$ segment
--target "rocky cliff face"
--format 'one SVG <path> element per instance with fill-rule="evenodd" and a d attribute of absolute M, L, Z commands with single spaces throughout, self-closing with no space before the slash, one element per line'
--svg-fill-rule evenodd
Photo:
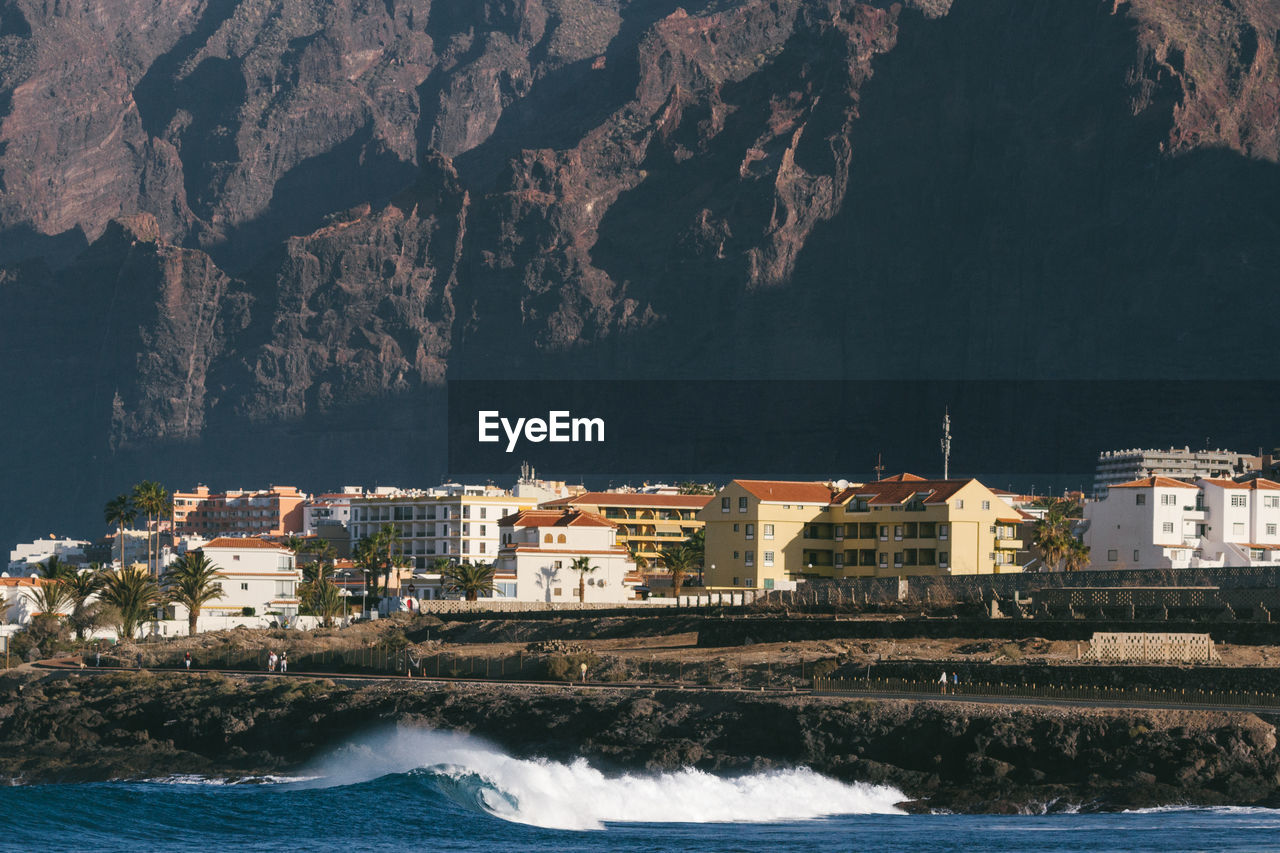
<path fill-rule="evenodd" d="M 326 0 L 93 0 L 83 3 L 4 0 L 0 4 L 0 343 L 2 399 L 17 402 L 0 466 L 15 478 L 41 474 L 31 455 L 66 459 L 42 478 L 82 477 L 87 508 L 121 483 L 145 476 L 267 476 L 249 464 L 254 447 L 275 443 L 279 477 L 332 485 L 340 471 L 313 461 L 338 449 L 333 432 L 429 411 L 444 377 L 537 375 L 571 362 L 578 375 L 913 376 L 1261 376 L 1275 319 L 1269 285 L 1280 257 L 1276 191 L 1279 11 L 1268 2 L 925 0 L 892 3 L 845 0 Z M 376 438 L 347 458 L 365 479 L 406 467 Z M 1227 329 L 1248 316 L 1251 336 L 1196 335 L 1200 323 Z M 411 469 L 423 477 L 443 473 L 437 458 Z"/>

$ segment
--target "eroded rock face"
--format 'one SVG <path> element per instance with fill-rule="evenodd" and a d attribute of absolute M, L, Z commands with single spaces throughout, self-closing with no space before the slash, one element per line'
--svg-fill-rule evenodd
<path fill-rule="evenodd" d="M 41 348 L 40 333 L 61 330 L 66 361 L 58 370 L 35 359 L 2 390 L 9 398 L 45 388 L 77 411 L 98 461 L 176 441 L 238 442 L 250 427 L 323 431 L 323 418 L 359 410 L 371 420 L 416 404 L 446 377 L 532 374 L 570 358 L 578 374 L 981 376 L 1018 351 L 1003 375 L 1081 375 L 1062 353 L 1092 352 L 1084 373 L 1098 377 L 1170 375 L 1166 345 L 1191 316 L 1223 315 L 1266 298 L 1280 254 L 1274 203 L 1278 152 L 1276 22 L 1264 4 L 1099 3 L 795 0 L 676 3 L 671 0 L 208 0 L 65 3 L 7 0 L 0 4 L 0 327 L 7 361 Z M 1266 349 L 1245 340 L 1200 340 L 1192 374 L 1234 374 Z M 107 305 L 129 305 L 128 327 L 98 342 L 100 322 Z M 10 427 L 47 452 L 53 431 L 33 416 Z M 62 297 L 75 299 L 90 330 L 65 325 Z M 1277 313 L 1258 310 L 1266 334 Z"/>

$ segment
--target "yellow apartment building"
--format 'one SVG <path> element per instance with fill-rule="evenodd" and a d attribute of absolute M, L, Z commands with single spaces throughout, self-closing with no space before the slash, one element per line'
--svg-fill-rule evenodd
<path fill-rule="evenodd" d="M 659 557 L 662 551 L 672 546 L 685 544 L 704 525 L 699 513 L 714 499 L 712 495 L 682 495 L 638 493 L 587 492 L 576 496 L 544 502 L 542 508 L 556 509 L 569 507 L 600 515 L 617 524 L 617 543 L 643 557 L 648 569 L 660 569 Z"/>
<path fill-rule="evenodd" d="M 883 480 L 837 489 L 828 483 L 734 480 L 701 513 L 707 530 L 707 586 L 773 588 L 783 583 L 813 577 L 835 578 L 884 576 L 990 574 L 1021 571 L 1015 557 L 1022 544 L 1016 537 L 1021 514 L 975 479 L 927 480 L 908 473 Z"/>

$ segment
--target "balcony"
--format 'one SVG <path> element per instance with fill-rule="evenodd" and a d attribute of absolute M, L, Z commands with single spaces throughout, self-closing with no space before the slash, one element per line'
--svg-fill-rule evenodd
<path fill-rule="evenodd" d="M 1010 538 L 997 537 L 995 540 L 995 548 L 999 549 L 1016 550 L 1022 550 L 1024 546 L 1023 540 Z"/>

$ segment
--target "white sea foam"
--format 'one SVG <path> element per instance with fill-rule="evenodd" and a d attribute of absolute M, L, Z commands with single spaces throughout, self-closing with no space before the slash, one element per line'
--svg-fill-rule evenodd
<path fill-rule="evenodd" d="M 267 785 L 290 784 L 310 781 L 313 777 L 301 776 L 260 775 L 239 777 L 213 777 L 196 774 L 176 774 L 168 776 L 148 779 L 142 781 L 155 784 L 188 785 L 218 786 L 241 785 Z"/>
<path fill-rule="evenodd" d="M 653 774 L 606 775 L 580 759 L 571 763 L 513 758 L 480 738 L 402 727 L 348 744 L 312 769 L 318 777 L 302 787 L 325 787 L 360 783 L 391 774 L 426 771 L 451 782 L 441 789 L 506 820 L 543 827 L 580 830 L 603 829 L 606 822 L 771 822 L 810 819 L 836 815 L 901 813 L 895 804 L 906 798 L 892 787 L 838 782 L 805 768 L 770 771 L 728 778 L 692 769 Z"/>

